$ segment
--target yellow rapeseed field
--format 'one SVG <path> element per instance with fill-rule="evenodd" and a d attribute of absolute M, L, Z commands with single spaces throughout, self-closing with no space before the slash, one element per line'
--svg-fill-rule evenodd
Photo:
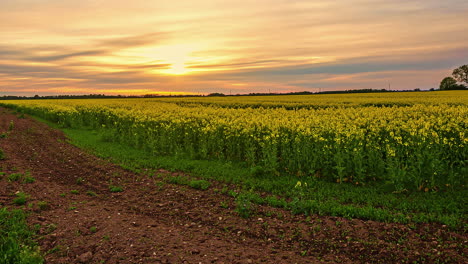
<path fill-rule="evenodd" d="M 22 100 L 2 101 L 2 105 L 52 121 L 67 127 L 88 128 L 100 131 L 106 139 L 148 150 L 157 155 L 174 155 L 198 159 L 214 159 L 243 162 L 249 166 L 260 166 L 268 173 L 279 176 L 286 174 L 318 177 L 333 181 L 353 183 L 357 185 L 375 181 L 390 182 L 401 189 L 441 188 L 456 185 L 464 185 L 468 174 L 467 149 L 468 91 L 448 91 L 444 92 L 421 92 L 321 95 L 262 96 L 113 99 Z"/>

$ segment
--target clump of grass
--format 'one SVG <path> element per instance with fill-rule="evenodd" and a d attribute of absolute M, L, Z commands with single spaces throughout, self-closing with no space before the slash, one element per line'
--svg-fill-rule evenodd
<path fill-rule="evenodd" d="M 255 211 L 255 209 L 253 201 L 252 193 L 247 192 L 245 193 L 239 193 L 236 198 L 236 211 L 239 215 L 240 216 L 244 218 L 249 218 Z"/>
<path fill-rule="evenodd" d="M 30 176 L 25 176 L 23 180 L 24 183 L 34 183 L 36 180 L 34 177 Z"/>
<path fill-rule="evenodd" d="M 0 160 L 4 160 L 6 157 L 6 156 L 3 150 L 1 148 L 0 151 Z"/>
<path fill-rule="evenodd" d="M 51 223 L 47 225 L 45 231 L 46 233 L 50 233 L 56 230 L 57 229 L 57 225 L 53 223 Z"/>
<path fill-rule="evenodd" d="M 123 192 L 124 190 L 122 186 L 120 186 L 110 185 L 109 188 L 110 192 Z"/>
<path fill-rule="evenodd" d="M 50 206 L 48 202 L 46 201 L 39 201 L 38 203 L 37 201 L 37 206 L 40 211 L 44 211 L 50 209 Z"/>
<path fill-rule="evenodd" d="M 13 182 L 19 181 L 19 180 L 23 178 L 23 174 L 19 173 L 13 173 L 8 176 L 8 181 Z"/>
<path fill-rule="evenodd" d="M 8 210 L 5 207 L 0 209 L 0 257 L 1 255 L 0 263 L 21 263 L 36 264 L 43 263 L 44 261 L 39 249 L 33 239 L 34 233 L 27 226 L 25 213 L 21 210 Z"/>
<path fill-rule="evenodd" d="M 11 182 L 16 182 L 21 180 L 24 183 L 33 183 L 37 180 L 33 177 L 32 177 L 30 172 L 28 170 L 27 172 L 23 174 L 21 173 L 13 173 L 8 176 L 8 181 Z"/>
<path fill-rule="evenodd" d="M 92 233 L 96 233 L 97 231 L 97 227 L 96 226 L 92 226 L 91 228 L 90 226 L 90 232 Z"/>
<path fill-rule="evenodd" d="M 70 193 L 73 194 L 79 194 L 79 191 L 77 190 L 71 190 Z"/>
<path fill-rule="evenodd" d="M 76 183 L 79 185 L 83 184 L 85 180 L 81 177 L 80 177 L 76 179 Z"/>
<path fill-rule="evenodd" d="M 97 195 L 95 192 L 91 191 L 87 191 L 86 193 L 87 195 L 92 197 L 96 197 Z"/>
<path fill-rule="evenodd" d="M 16 194 L 16 198 L 12 201 L 17 205 L 22 205 L 26 204 L 28 197 L 29 196 L 25 193 L 23 192 L 19 192 Z"/>
<path fill-rule="evenodd" d="M 197 189 L 204 190 L 208 189 L 211 185 L 211 183 L 205 180 L 191 180 L 188 178 L 184 176 L 172 176 L 167 179 L 167 182 L 173 184 L 183 185 L 187 185 L 193 188 Z"/>
<path fill-rule="evenodd" d="M 167 180 L 168 183 L 175 184 L 184 185 L 188 185 L 189 181 L 186 177 L 180 176 L 171 176 L 173 177 L 169 177 Z"/>
<path fill-rule="evenodd" d="M 48 251 L 47 250 L 46 255 L 53 254 L 59 252 L 63 250 L 63 246 L 59 245 L 56 246 Z"/>
<path fill-rule="evenodd" d="M 9 124 L 8 130 L 11 131 L 13 130 L 15 125 L 14 124 L 13 120 L 11 120 Z"/>
<path fill-rule="evenodd" d="M 211 183 L 205 180 L 193 180 L 188 183 L 189 186 L 195 189 L 204 190 L 208 189 L 211 185 Z"/>

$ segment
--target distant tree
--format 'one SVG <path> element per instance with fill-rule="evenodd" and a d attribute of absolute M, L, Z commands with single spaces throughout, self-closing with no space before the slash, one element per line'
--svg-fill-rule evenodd
<path fill-rule="evenodd" d="M 468 84 L 468 65 L 463 65 L 455 69 L 454 70 L 452 74 L 453 77 L 459 82 L 465 83 Z"/>
<path fill-rule="evenodd" d="M 440 86 L 440 90 L 451 90 L 457 88 L 457 83 L 455 79 L 451 77 L 446 77 L 441 81 Z"/>
<path fill-rule="evenodd" d="M 211 93 L 206 96 L 225 96 L 225 94 L 221 93 Z"/>

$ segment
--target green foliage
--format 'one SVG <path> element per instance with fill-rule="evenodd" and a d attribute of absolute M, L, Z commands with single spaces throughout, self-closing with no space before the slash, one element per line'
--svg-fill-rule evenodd
<path fill-rule="evenodd" d="M 453 70 L 452 76 L 459 82 L 463 82 L 468 84 L 468 65 L 463 65 Z"/>
<path fill-rule="evenodd" d="M 189 181 L 190 180 L 186 177 L 182 176 L 172 176 L 167 179 L 168 184 L 169 183 L 174 184 L 184 185 L 188 185 Z"/>
<path fill-rule="evenodd" d="M 308 206 L 312 201 L 306 199 L 306 194 L 308 191 L 308 184 L 305 182 L 298 181 L 294 187 L 296 190 L 297 195 L 293 198 L 292 202 L 288 205 L 294 214 L 298 214 L 301 213 L 307 215 L 311 213 L 311 208 Z"/>
<path fill-rule="evenodd" d="M 14 129 L 14 125 L 15 126 L 13 121 L 11 120 L 9 124 L 8 130 L 11 131 Z"/>
<path fill-rule="evenodd" d="M 96 197 L 97 195 L 95 192 L 91 191 L 87 191 L 86 193 L 87 195 L 92 197 Z"/>
<path fill-rule="evenodd" d="M 172 176 L 167 179 L 168 184 L 169 183 L 183 185 L 187 185 L 195 189 L 204 190 L 208 189 L 211 185 L 211 183 L 205 180 L 192 180 L 185 176 Z"/>
<path fill-rule="evenodd" d="M 8 181 L 13 182 L 22 181 L 22 183 L 33 183 L 37 180 L 33 177 L 32 177 L 30 172 L 28 171 L 23 174 L 24 173 L 13 173 L 8 176 Z"/>
<path fill-rule="evenodd" d="M 29 197 L 30 196 L 23 192 L 19 192 L 16 194 L 16 198 L 14 198 L 13 202 L 17 205 L 22 205 L 26 204 L 27 201 Z"/>
<path fill-rule="evenodd" d="M 10 174 L 7 178 L 9 180 L 7 181 L 14 182 L 21 180 L 23 178 L 23 174 L 21 173 L 14 173 Z"/>
<path fill-rule="evenodd" d="M 45 233 L 51 233 L 57 229 L 57 225 L 53 223 L 49 223 L 51 224 L 46 225 Z"/>
<path fill-rule="evenodd" d="M 454 78 L 450 77 L 445 77 L 441 82 L 439 88 L 441 90 L 451 90 L 456 87 L 457 82 L 456 81 Z"/>
<path fill-rule="evenodd" d="M 81 177 L 79 177 L 76 179 L 76 183 L 79 185 L 83 184 L 85 180 Z"/>
<path fill-rule="evenodd" d="M 255 194 L 254 194 L 250 192 L 242 192 L 237 195 L 236 200 L 236 206 L 235 210 L 239 215 L 240 216 L 244 218 L 249 218 L 253 214 L 255 213 L 255 209 L 254 202 L 256 199 Z"/>
<path fill-rule="evenodd" d="M 274 196 L 267 196 L 264 200 L 265 203 L 271 206 L 279 208 L 288 208 L 288 202 L 283 198 L 278 198 Z"/>
<path fill-rule="evenodd" d="M 70 193 L 73 194 L 79 194 L 79 190 L 71 190 Z"/>
<path fill-rule="evenodd" d="M 6 157 L 6 156 L 3 150 L 1 148 L 0 151 L 0 160 L 4 160 Z"/>
<path fill-rule="evenodd" d="M 119 192 L 123 192 L 124 190 L 122 186 L 120 186 L 110 185 L 109 188 L 110 192 L 114 192 L 112 193 Z"/>
<path fill-rule="evenodd" d="M 211 183 L 205 180 L 192 180 L 187 184 L 191 187 L 195 189 L 205 190 L 209 188 L 211 184 Z"/>
<path fill-rule="evenodd" d="M 26 183 L 33 183 L 37 180 L 33 177 L 29 176 L 25 176 L 23 179 L 23 182 Z"/>
<path fill-rule="evenodd" d="M 23 264 L 35 264 L 44 263 L 42 256 L 36 244 L 33 240 L 34 234 L 28 227 L 26 220 L 26 216 L 24 212 L 20 210 L 13 210 L 9 211 L 6 207 L 0 209 L 0 264 L 10 264 L 14 263 Z"/>
<path fill-rule="evenodd" d="M 40 211 L 44 211 L 50 209 L 50 204 L 46 201 L 39 201 L 38 203 L 37 201 L 37 206 Z"/>

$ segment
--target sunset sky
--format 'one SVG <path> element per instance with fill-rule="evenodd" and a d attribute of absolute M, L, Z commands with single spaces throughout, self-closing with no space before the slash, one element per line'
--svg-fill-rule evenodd
<path fill-rule="evenodd" d="M 0 95 L 109 94 L 204 94 L 216 92 L 229 93 L 315 91 L 359 89 L 370 88 L 378 89 L 387 88 L 390 82 L 391 89 L 409 89 L 438 87 L 441 80 L 450 75 L 453 69 L 468 62 L 468 0 L 330 0 L 326 1 L 304 0 L 196 0 L 179 0 L 175 1 L 149 0 L 0 0 Z"/>

